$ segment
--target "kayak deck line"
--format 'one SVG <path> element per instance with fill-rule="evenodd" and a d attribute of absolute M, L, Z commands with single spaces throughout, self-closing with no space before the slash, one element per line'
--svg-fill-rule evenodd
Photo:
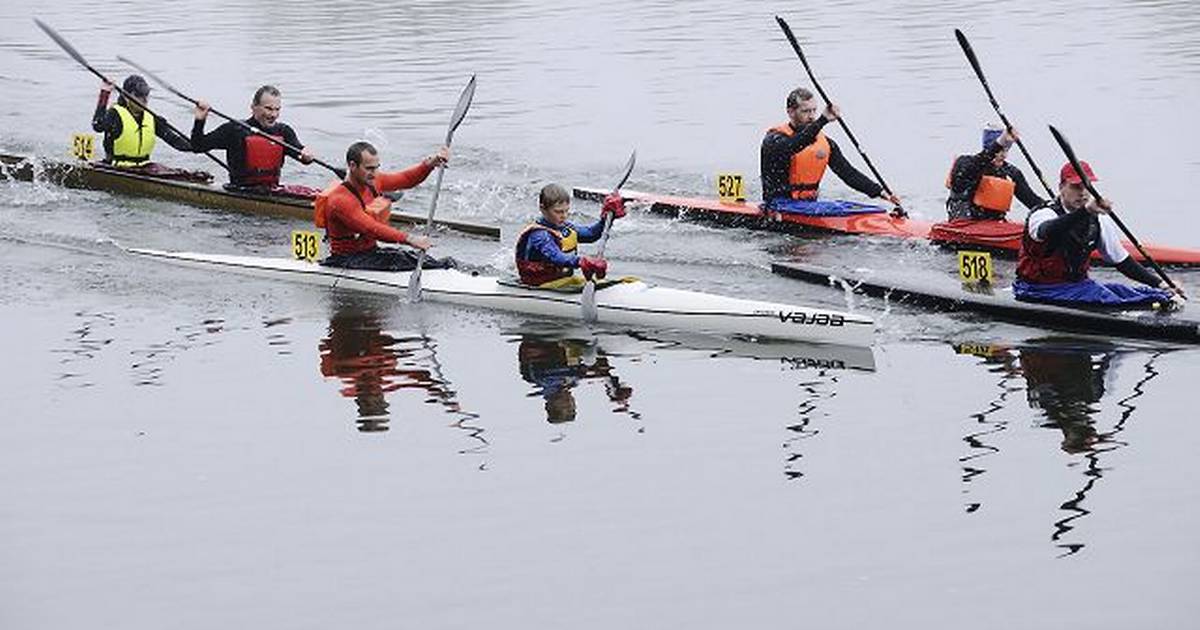
<path fill-rule="evenodd" d="M 1200 320 L 1189 319 L 1180 314 L 1145 310 L 1138 311 L 1074 307 L 1018 301 L 1007 288 L 997 289 L 991 294 L 970 292 L 957 288 L 922 286 L 900 279 L 875 277 L 847 270 L 843 271 L 805 264 L 777 262 L 771 265 L 775 274 L 829 287 L 837 279 L 843 280 L 854 292 L 938 311 L 971 312 L 983 314 L 1005 321 L 1027 326 L 1037 326 L 1095 335 L 1111 335 L 1134 338 L 1200 343 Z"/>
<path fill-rule="evenodd" d="M 311 222 L 313 211 L 311 200 L 295 196 L 269 195 L 227 190 L 220 186 L 150 176 L 133 172 L 123 172 L 119 169 L 96 163 L 80 162 L 65 162 L 0 153 L 0 179 L 15 179 L 21 181 L 32 181 L 36 178 L 69 188 L 101 191 L 134 196 L 155 198 L 184 203 L 198 207 L 245 212 L 255 214 L 302 219 Z M 501 237 L 499 226 L 449 219 L 434 219 L 434 225 L 441 228 L 497 240 Z M 390 214 L 392 222 L 406 226 L 423 226 L 427 217 L 416 214 L 396 211 Z"/>
<path fill-rule="evenodd" d="M 651 212 L 684 219 L 698 219 L 715 225 L 798 234 L 821 232 L 927 240 L 950 248 L 984 250 L 1008 257 L 1015 257 L 1020 247 L 1023 224 L 1008 220 L 954 221 L 935 223 L 912 218 L 896 217 L 886 213 L 854 214 L 835 216 L 763 210 L 761 204 L 752 201 L 728 202 L 710 198 L 696 198 L 649 193 L 622 189 L 621 194 L 626 201 L 646 204 Z M 1143 243 L 1145 248 L 1159 264 L 1177 266 L 1200 266 L 1200 250 Z M 578 187 L 573 189 L 574 197 L 585 200 L 601 201 L 608 191 L 596 188 Z M 1128 241 L 1122 242 L 1134 260 L 1145 261 L 1144 256 Z"/>
<path fill-rule="evenodd" d="M 668 330 L 677 330 L 759 338 L 772 338 L 811 343 L 866 347 L 874 343 L 875 321 L 868 316 L 819 308 L 743 299 L 650 285 L 639 281 L 610 284 L 596 292 L 596 301 L 601 323 Z M 397 296 L 405 294 L 411 272 L 361 270 L 327 267 L 316 263 L 292 259 L 208 254 L 128 248 L 127 253 L 183 266 L 220 269 L 245 275 L 282 279 L 334 288 L 356 289 Z M 422 290 L 429 300 L 571 320 L 582 320 L 581 295 L 539 290 L 533 287 L 514 288 L 501 282 L 500 278 L 450 269 L 423 270 Z"/>

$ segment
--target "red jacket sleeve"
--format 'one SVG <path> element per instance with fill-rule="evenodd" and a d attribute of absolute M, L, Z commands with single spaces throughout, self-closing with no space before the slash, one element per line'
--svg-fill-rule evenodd
<path fill-rule="evenodd" d="M 380 241 L 396 243 L 407 243 L 407 233 L 378 221 L 362 210 L 358 201 L 344 188 L 339 191 L 345 195 L 339 194 L 329 199 L 328 211 L 333 218 L 349 231 L 368 235 Z"/>
<path fill-rule="evenodd" d="M 392 191 L 412 188 L 423 182 L 434 169 L 423 161 L 415 165 L 401 171 L 376 174 L 375 183 L 376 188 L 381 191 Z"/>

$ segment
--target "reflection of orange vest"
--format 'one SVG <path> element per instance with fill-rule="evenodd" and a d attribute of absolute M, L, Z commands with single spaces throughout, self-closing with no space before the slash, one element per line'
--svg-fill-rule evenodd
<path fill-rule="evenodd" d="M 1015 182 L 1006 178 L 983 175 L 972 197 L 972 204 L 983 209 L 1001 213 L 1006 213 L 1010 210 L 1015 191 Z M 951 189 L 954 170 L 954 163 L 952 163 L 951 169 L 946 178 L 945 184 L 947 189 Z"/>
<path fill-rule="evenodd" d="M 816 199 L 820 182 L 828 165 L 831 151 L 830 143 L 822 131 L 818 133 L 814 142 L 792 156 L 789 167 L 788 180 L 790 191 L 790 196 L 794 199 L 802 199 L 809 200 Z M 771 129 L 790 138 L 796 133 L 788 122 Z"/>

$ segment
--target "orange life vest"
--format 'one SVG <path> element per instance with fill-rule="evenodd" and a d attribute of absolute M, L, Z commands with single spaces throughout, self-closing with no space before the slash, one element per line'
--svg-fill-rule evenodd
<path fill-rule="evenodd" d="M 1006 178 L 987 175 L 983 175 L 975 191 L 971 201 L 977 207 L 994 212 L 1006 213 L 1010 210 L 1015 191 L 1015 182 Z M 955 163 L 952 162 L 951 168 L 946 177 L 945 183 L 946 189 L 951 189 Z"/>
<path fill-rule="evenodd" d="M 255 133 L 246 136 L 244 142 L 244 173 L 241 184 L 249 186 L 257 186 L 274 187 L 278 185 L 284 158 L 284 150 L 281 145 L 271 141 L 259 134 Z M 284 137 L 277 135 L 273 135 L 269 137 L 282 141 Z"/>
<path fill-rule="evenodd" d="M 578 240 L 577 232 L 571 228 L 565 237 L 559 231 L 538 223 L 532 223 L 524 228 L 517 239 L 515 257 L 518 274 L 522 283 L 535 286 L 573 275 L 574 271 L 571 267 L 561 267 L 550 262 L 529 260 L 526 256 L 525 251 L 528 238 L 532 233 L 538 230 L 544 230 L 553 236 L 557 243 L 564 253 L 571 254 L 577 250 Z"/>
<path fill-rule="evenodd" d="M 379 195 L 372 189 L 372 193 L 377 196 L 368 204 L 363 204 L 362 198 L 344 181 L 337 181 L 332 183 L 314 197 L 314 224 L 319 228 L 326 228 L 328 223 L 328 203 L 330 195 L 340 186 L 344 186 L 358 199 L 363 210 L 377 220 L 385 224 L 389 223 L 392 201 L 385 196 Z"/>
<path fill-rule="evenodd" d="M 831 150 L 829 142 L 823 132 L 818 132 L 814 142 L 792 156 L 789 167 L 788 179 L 790 194 L 793 199 L 813 200 L 817 198 L 819 185 L 828 166 Z M 789 123 L 784 123 L 771 130 L 790 137 L 796 133 Z"/>

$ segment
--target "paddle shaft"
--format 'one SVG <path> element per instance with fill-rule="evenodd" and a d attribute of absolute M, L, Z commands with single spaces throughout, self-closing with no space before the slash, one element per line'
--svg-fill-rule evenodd
<path fill-rule="evenodd" d="M 813 85 L 824 101 L 827 107 L 832 105 L 832 102 L 817 80 L 790 27 L 781 17 L 776 16 L 777 21 L 800 60 Z M 839 114 L 837 121 L 845 134 L 862 158 L 885 192 L 894 197 L 893 192 L 861 146 L 843 118 Z"/>
<path fill-rule="evenodd" d="M 112 85 L 117 92 L 129 102 L 138 102 L 140 107 L 147 113 L 157 118 L 162 119 L 167 128 L 185 138 L 189 136 L 170 124 L 165 117 L 159 115 L 100 72 L 84 59 L 81 54 L 60 35 L 46 24 L 35 18 L 35 23 L 70 56 L 91 73 L 107 84 Z M 228 164 L 206 151 L 205 155 L 228 171 Z"/>
<path fill-rule="evenodd" d="M 257 135 L 285 149 L 299 153 L 303 148 L 296 147 L 242 121 L 226 114 L 215 108 L 210 106 L 208 111 L 226 120 L 239 126 L 250 133 Z M 199 101 L 182 92 L 148 69 L 122 56 L 117 56 L 119 60 L 135 68 L 148 76 L 163 87 L 180 98 L 198 107 Z M 328 169 L 340 178 L 344 178 L 346 174 L 345 170 L 331 165 L 314 157 L 313 162 Z"/>
<path fill-rule="evenodd" d="M 955 33 L 959 43 L 965 54 L 977 77 L 980 81 L 991 104 L 999 117 L 1005 128 L 1011 135 L 1013 127 L 998 103 L 983 72 L 977 57 L 972 47 L 961 30 L 956 29 Z M 1053 198 L 1057 195 L 1048 184 L 1042 172 L 1021 140 L 1014 136 L 1015 142 L 1026 160 L 1049 196 Z"/>
<path fill-rule="evenodd" d="M 1050 131 L 1066 155 L 1070 163 L 1090 194 L 1100 203 L 1104 199 L 1087 176 L 1070 144 L 1062 133 L 1050 124 Z M 1109 208 L 1108 214 L 1145 259 L 1157 273 L 1159 277 L 1173 289 L 1179 290 L 1179 288 L 1158 263 L 1154 260 L 1115 212 Z"/>

